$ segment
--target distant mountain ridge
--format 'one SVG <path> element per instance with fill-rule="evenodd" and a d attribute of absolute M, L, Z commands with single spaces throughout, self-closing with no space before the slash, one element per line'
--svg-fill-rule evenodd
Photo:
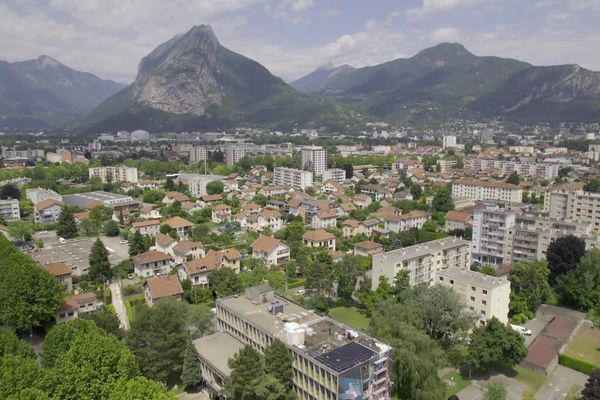
<path fill-rule="evenodd" d="M 290 85 L 298 90 L 309 93 L 314 93 L 326 90 L 327 84 L 335 80 L 348 75 L 356 70 L 354 67 L 347 65 L 343 65 L 336 67 L 331 63 L 328 63 L 318 68 L 311 73 L 297 80 L 290 83 Z"/>
<path fill-rule="evenodd" d="M 540 67 L 516 60 L 491 56 L 479 57 L 470 52 L 462 45 L 455 43 L 443 43 L 422 51 L 410 58 L 397 59 L 374 66 L 359 68 L 341 75 L 326 77 L 315 71 L 294 82 L 305 82 L 315 76 L 320 77 L 318 85 L 296 85 L 305 92 L 356 106 L 368 113 L 388 121 L 413 123 L 434 122 L 453 117 L 504 117 L 518 121 L 530 122 L 549 121 L 600 121 L 600 73 L 587 70 L 579 66 L 565 65 Z"/>
<path fill-rule="evenodd" d="M 43 55 L 36 59 L 11 63 L 0 60 L 0 127 L 5 127 L 11 129 L 36 129 L 53 128 L 66 125 L 77 121 L 105 99 L 124 87 L 124 84 L 102 79 L 93 74 L 77 71 L 62 64 L 49 56 Z"/>
<path fill-rule="evenodd" d="M 297 91 L 280 79 L 272 75 L 265 67 L 246 57 L 228 50 L 220 44 L 211 27 L 206 24 L 194 27 L 184 34 L 178 35 L 160 45 L 140 62 L 137 76 L 134 82 L 102 103 L 85 118 L 81 126 L 85 131 L 124 129 L 145 129 L 151 131 L 198 129 L 227 129 L 243 124 L 258 125 L 289 129 L 298 124 L 318 126 L 329 123 L 343 123 L 347 115 L 345 109 L 328 100 L 313 97 Z"/>

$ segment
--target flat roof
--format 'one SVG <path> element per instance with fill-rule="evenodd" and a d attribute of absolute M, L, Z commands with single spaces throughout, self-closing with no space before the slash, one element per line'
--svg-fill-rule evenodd
<path fill-rule="evenodd" d="M 92 201 L 109 202 L 119 201 L 119 205 L 130 204 L 139 204 L 139 201 L 131 197 L 131 196 L 108 192 L 102 191 L 93 191 L 95 192 L 90 192 L 71 194 L 63 196 L 63 202 L 66 204 L 83 208 Z"/>
<path fill-rule="evenodd" d="M 462 239 L 453 237 L 451 238 L 445 238 L 431 241 L 411 246 L 390 251 L 374 256 L 386 260 L 390 259 L 396 262 L 402 260 L 410 259 L 460 246 L 467 246 L 470 248 L 472 242 Z"/>
<path fill-rule="evenodd" d="M 333 350 L 315 357 L 320 362 L 337 372 L 341 372 L 370 359 L 376 353 L 370 349 L 356 342 L 350 342 Z"/>
<path fill-rule="evenodd" d="M 238 351 L 244 347 L 244 344 L 227 332 L 221 332 L 202 337 L 193 341 L 193 343 L 197 351 L 198 355 L 208 362 L 222 374 L 229 377 L 231 370 L 228 365 L 228 360 L 234 356 Z"/>
<path fill-rule="evenodd" d="M 451 268 L 444 269 L 437 272 L 436 275 L 458 280 L 466 280 L 470 283 L 478 286 L 491 289 L 505 285 L 510 285 L 510 283 L 507 279 L 500 277 L 495 277 L 465 268 L 457 267 L 449 267 Z"/>

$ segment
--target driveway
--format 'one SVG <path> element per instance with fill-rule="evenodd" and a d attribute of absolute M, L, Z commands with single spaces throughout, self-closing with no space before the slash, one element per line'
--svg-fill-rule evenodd
<path fill-rule="evenodd" d="M 126 309 L 119 282 L 114 282 L 109 285 L 111 291 L 112 299 L 112 303 L 114 307 L 120 322 L 122 330 L 129 330 L 129 322 Z"/>
<path fill-rule="evenodd" d="M 548 378 L 544 384 L 537 393 L 535 398 L 538 400 L 560 400 L 564 399 L 571 388 L 576 385 L 583 387 L 587 381 L 589 377 L 584 374 L 565 367 L 561 365 L 558 365 Z"/>

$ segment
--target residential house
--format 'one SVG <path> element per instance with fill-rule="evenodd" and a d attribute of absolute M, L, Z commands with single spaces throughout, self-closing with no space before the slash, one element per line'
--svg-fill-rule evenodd
<path fill-rule="evenodd" d="M 339 206 L 338 208 L 340 216 L 349 216 L 351 213 L 357 209 L 355 205 L 351 202 L 350 201 L 346 202 L 342 202 Z"/>
<path fill-rule="evenodd" d="M 369 240 L 360 242 L 354 244 L 353 254 L 355 255 L 367 257 L 377 254 L 383 253 L 385 247 L 381 244 Z"/>
<path fill-rule="evenodd" d="M 189 261 L 201 258 L 205 256 L 205 252 L 204 247 L 202 242 L 196 241 L 185 240 L 178 242 L 173 246 L 170 254 L 174 257 L 174 261 L 175 265 L 182 265 L 185 261 Z"/>
<path fill-rule="evenodd" d="M 431 214 L 427 212 L 419 210 L 413 210 L 407 214 L 401 215 L 388 214 L 384 216 L 385 229 L 388 231 L 394 232 L 396 233 L 414 228 L 421 229 L 426 222 L 431 219 Z"/>
<path fill-rule="evenodd" d="M 175 298 L 181 301 L 183 294 L 183 290 L 178 278 L 176 275 L 169 275 L 167 276 L 159 276 L 148 279 L 144 285 L 144 292 L 147 306 L 151 306 L 161 299 L 168 298 Z"/>
<path fill-rule="evenodd" d="M 175 245 L 179 243 L 177 240 L 165 234 L 159 232 L 155 236 L 155 241 L 154 250 L 164 253 L 169 254 L 173 254 L 173 249 Z"/>
<path fill-rule="evenodd" d="M 343 186 L 339 183 L 333 180 L 329 180 L 324 182 L 320 189 L 320 192 L 329 194 L 330 193 L 339 192 L 343 194 L 344 190 Z"/>
<path fill-rule="evenodd" d="M 43 266 L 43 268 L 47 270 L 63 288 L 64 291 L 68 293 L 72 292 L 73 288 L 72 283 L 72 270 L 66 264 L 61 262 L 62 263 L 50 263 Z"/>
<path fill-rule="evenodd" d="M 194 225 L 195 224 L 183 218 L 178 216 L 174 216 L 166 221 L 165 224 L 166 224 L 176 231 L 177 236 L 181 239 L 186 239 L 189 234 L 191 230 Z"/>
<path fill-rule="evenodd" d="M 199 206 L 203 208 L 209 206 L 211 206 L 220 202 L 223 201 L 223 196 L 220 194 L 215 194 L 211 195 L 202 195 L 198 201 Z"/>
<path fill-rule="evenodd" d="M 215 206 L 212 208 L 212 214 L 211 218 L 212 222 L 217 223 L 221 223 L 226 222 L 231 220 L 231 207 L 228 205 L 224 204 L 220 204 Z"/>
<path fill-rule="evenodd" d="M 63 303 L 55 316 L 56 323 L 66 323 L 79 317 L 80 315 L 90 313 L 96 311 L 102 307 L 103 303 L 99 300 L 94 292 L 84 292 L 64 298 Z"/>
<path fill-rule="evenodd" d="M 252 258 L 264 258 L 267 266 L 281 265 L 290 260 L 290 247 L 283 241 L 270 236 L 260 235 L 258 239 L 252 243 L 251 247 L 252 249 Z"/>
<path fill-rule="evenodd" d="M 139 232 L 143 235 L 155 236 L 156 234 L 160 232 L 160 228 L 161 224 L 160 220 L 156 219 L 154 220 L 146 220 L 134 222 L 131 227 L 134 232 Z"/>
<path fill-rule="evenodd" d="M 133 257 L 134 267 L 134 272 L 141 277 L 150 277 L 162 274 L 168 274 L 171 270 L 173 263 L 173 258 L 168 254 L 154 250 L 150 250 L 139 254 Z"/>
<path fill-rule="evenodd" d="M 139 217 L 142 219 L 160 219 L 161 215 L 159 210 L 157 208 L 147 205 L 145 205 L 140 209 L 140 213 Z"/>
<path fill-rule="evenodd" d="M 162 200 L 163 205 L 164 204 L 171 205 L 175 202 L 177 201 L 181 203 L 188 201 L 190 201 L 190 198 L 186 195 L 182 193 L 174 191 L 170 192 L 167 192 Z"/>
<path fill-rule="evenodd" d="M 259 220 L 259 224 L 262 224 L 260 231 L 264 230 L 267 227 L 274 233 L 284 228 L 284 221 L 281 212 L 276 210 L 266 209 L 260 212 L 258 216 Z"/>
<path fill-rule="evenodd" d="M 34 205 L 34 220 L 37 222 L 46 223 L 50 223 L 57 222 L 60 214 L 65 204 L 62 201 L 51 198 L 48 198 Z"/>
<path fill-rule="evenodd" d="M 393 193 L 384 187 L 379 185 L 369 184 L 361 187 L 361 193 L 369 196 L 378 202 L 384 199 L 391 198 Z"/>
<path fill-rule="evenodd" d="M 331 251 L 335 251 L 336 245 L 336 239 L 335 235 L 326 231 L 322 229 L 317 230 L 309 231 L 305 233 L 302 237 L 304 245 L 310 247 L 319 247 L 328 249 Z"/>
<path fill-rule="evenodd" d="M 261 194 L 267 197 L 282 195 L 286 194 L 290 191 L 290 187 L 285 185 L 273 185 L 269 186 L 265 186 L 259 190 L 259 194 Z"/>
<path fill-rule="evenodd" d="M 221 250 L 210 250 L 206 253 L 205 257 L 184 262 L 183 267 L 179 269 L 179 275 L 181 279 L 189 279 L 193 285 L 208 286 L 208 274 L 214 270 L 224 268 L 231 268 L 234 272 L 239 273 L 240 267 L 241 254 L 234 248 L 229 249 Z"/>
<path fill-rule="evenodd" d="M 365 208 L 369 206 L 373 201 L 372 198 L 365 194 L 359 194 L 354 196 L 353 200 L 353 204 L 358 207 L 361 208 Z"/>
<path fill-rule="evenodd" d="M 452 210 L 447 213 L 445 217 L 445 222 L 444 231 L 451 232 L 457 230 L 464 230 L 468 228 L 472 228 L 473 219 L 474 213 L 473 211 L 460 211 Z"/>
<path fill-rule="evenodd" d="M 192 214 L 202 209 L 198 203 L 191 201 L 186 202 L 182 203 L 182 210 L 188 213 L 188 214 Z"/>
<path fill-rule="evenodd" d="M 332 209 L 327 209 L 323 210 L 319 210 L 312 218 L 311 223 L 311 227 L 314 229 L 318 229 L 335 228 L 337 223 L 337 216 L 336 212 Z"/>

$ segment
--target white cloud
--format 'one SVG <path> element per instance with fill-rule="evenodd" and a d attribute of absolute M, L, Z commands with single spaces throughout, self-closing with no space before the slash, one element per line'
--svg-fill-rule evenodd
<path fill-rule="evenodd" d="M 485 1 L 490 1 L 488 0 L 423 0 L 421 7 L 408 9 L 406 12 L 406 16 L 411 19 L 419 19 L 436 13 L 448 11 L 458 8 L 467 7 Z"/>
<path fill-rule="evenodd" d="M 442 27 L 436 29 L 428 34 L 429 39 L 434 43 L 445 42 L 461 42 L 462 38 L 460 30 L 454 27 L 450 26 Z"/>
<path fill-rule="evenodd" d="M 291 8 L 295 11 L 299 12 L 314 6 L 314 0 L 292 0 Z"/>

